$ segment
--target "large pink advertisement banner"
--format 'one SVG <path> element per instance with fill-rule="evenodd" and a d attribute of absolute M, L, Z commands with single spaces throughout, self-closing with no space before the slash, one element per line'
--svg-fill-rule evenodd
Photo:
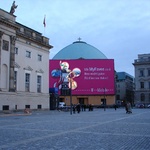
<path fill-rule="evenodd" d="M 80 60 L 50 60 L 50 64 L 49 87 L 52 88 L 62 88 L 62 84 L 65 82 L 68 86 L 68 87 L 72 86 L 72 95 L 112 95 L 115 93 L 114 90 L 114 60 L 112 59 L 92 60 L 86 60 L 82 59 Z M 72 83 L 71 85 L 69 84 Z"/>

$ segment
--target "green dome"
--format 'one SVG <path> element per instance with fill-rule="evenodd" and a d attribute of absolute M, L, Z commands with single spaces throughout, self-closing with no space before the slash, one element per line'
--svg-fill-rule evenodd
<path fill-rule="evenodd" d="M 85 42 L 81 41 L 75 41 L 77 42 L 72 42 L 74 43 L 67 46 L 58 52 L 58 53 L 52 58 L 56 60 L 61 59 L 107 59 L 107 57 L 100 51 L 96 48 L 90 45 Z"/>

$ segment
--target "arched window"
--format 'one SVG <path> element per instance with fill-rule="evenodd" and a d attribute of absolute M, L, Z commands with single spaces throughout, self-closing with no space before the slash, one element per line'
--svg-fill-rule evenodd
<path fill-rule="evenodd" d="M 145 101 L 145 97 L 144 93 L 141 93 L 141 101 Z"/>

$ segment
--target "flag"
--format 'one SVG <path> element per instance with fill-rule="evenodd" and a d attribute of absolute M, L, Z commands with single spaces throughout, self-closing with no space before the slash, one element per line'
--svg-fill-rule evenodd
<path fill-rule="evenodd" d="M 46 16 L 44 16 L 43 24 L 45 28 L 46 26 L 46 20 L 45 22 Z"/>

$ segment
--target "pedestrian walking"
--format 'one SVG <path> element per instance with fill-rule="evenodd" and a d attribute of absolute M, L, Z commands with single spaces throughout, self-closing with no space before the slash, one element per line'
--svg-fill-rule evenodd
<path fill-rule="evenodd" d="M 82 111 L 84 111 L 84 104 L 82 104 L 81 107 Z"/>
<path fill-rule="evenodd" d="M 131 107 L 131 103 L 129 102 L 128 101 L 125 105 L 125 109 L 127 114 L 128 114 L 132 113 Z"/>
<path fill-rule="evenodd" d="M 126 102 L 125 107 L 126 113 L 128 113 L 128 107 Z"/>
<path fill-rule="evenodd" d="M 76 106 L 74 104 L 73 106 L 73 111 L 74 115 L 76 111 Z"/>
<path fill-rule="evenodd" d="M 117 106 L 118 105 L 114 104 L 114 109 L 117 110 Z"/>
<path fill-rule="evenodd" d="M 84 103 L 84 111 L 86 111 L 86 105 Z"/>
<path fill-rule="evenodd" d="M 91 111 L 91 104 L 89 104 L 89 111 Z"/>
<path fill-rule="evenodd" d="M 80 113 L 80 108 L 81 110 L 80 105 L 80 103 L 78 103 L 78 105 L 76 107 L 78 113 Z"/>
<path fill-rule="evenodd" d="M 128 109 L 128 113 L 132 113 L 131 104 L 129 101 L 127 104 Z"/>

